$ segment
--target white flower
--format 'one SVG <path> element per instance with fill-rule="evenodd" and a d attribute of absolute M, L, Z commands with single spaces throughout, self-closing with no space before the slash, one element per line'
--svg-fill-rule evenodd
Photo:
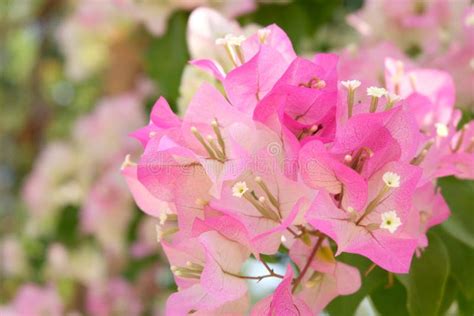
<path fill-rule="evenodd" d="M 216 39 L 215 43 L 218 45 L 225 45 L 236 46 L 240 46 L 242 42 L 246 40 L 245 36 L 241 35 L 237 36 L 232 34 L 227 34 L 223 37 L 225 38 L 220 38 Z"/>
<path fill-rule="evenodd" d="M 354 90 L 360 86 L 361 84 L 362 83 L 358 80 L 349 80 L 345 81 L 341 81 L 342 86 L 343 86 L 349 90 Z"/>
<path fill-rule="evenodd" d="M 379 228 L 386 229 L 391 233 L 393 234 L 398 228 L 402 223 L 395 210 L 391 211 L 390 211 L 382 213 L 381 216 L 382 221 Z"/>
<path fill-rule="evenodd" d="M 439 137 L 443 137 L 444 138 L 448 136 L 449 132 L 448 128 L 445 124 L 441 123 L 437 123 L 435 124 L 436 130 L 436 132 Z"/>
<path fill-rule="evenodd" d="M 383 88 L 377 87 L 372 87 L 374 86 L 367 88 L 367 95 L 370 96 L 379 98 L 386 95 L 387 94 L 387 90 Z"/>
<path fill-rule="evenodd" d="M 400 185 L 400 177 L 397 173 L 391 172 L 385 172 L 383 175 L 383 180 L 385 184 L 389 187 L 394 188 L 398 188 Z"/>
<path fill-rule="evenodd" d="M 240 198 L 248 191 L 248 188 L 246 182 L 236 182 L 232 188 L 233 196 Z"/>

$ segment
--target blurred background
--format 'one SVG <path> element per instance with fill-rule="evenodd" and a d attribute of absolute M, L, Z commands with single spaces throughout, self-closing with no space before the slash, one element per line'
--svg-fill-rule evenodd
<path fill-rule="evenodd" d="M 276 23 L 288 33 L 298 54 L 309 55 L 319 51 L 336 51 L 345 56 L 347 64 L 356 63 L 360 52 L 373 54 L 373 61 L 382 63 L 385 54 L 400 56 L 418 65 L 440 68 L 449 71 L 457 82 L 459 107 L 463 109 L 465 120 L 473 116 L 474 64 L 473 43 L 462 36 L 464 12 L 471 2 L 462 0 L 445 1 L 449 6 L 448 18 L 439 18 L 430 11 L 434 1 L 399 0 L 401 12 L 374 11 L 362 0 L 263 1 L 243 0 L 217 1 L 208 0 L 0 0 L 0 306 L 5 306 L 4 313 L 13 307 L 25 309 L 24 315 L 36 316 L 37 310 L 44 310 L 46 315 L 159 315 L 169 293 L 175 289 L 169 269 L 160 252 L 155 229 L 156 220 L 144 214 L 136 207 L 120 174 L 120 166 L 126 154 L 138 157 L 140 146 L 127 136 L 130 132 L 146 124 L 150 108 L 159 96 L 164 96 L 176 112 L 185 107 L 198 83 L 212 79 L 187 65 L 189 59 L 203 56 L 192 42 L 198 34 L 223 32 L 206 25 L 187 26 L 192 9 L 203 5 L 213 8 L 229 19 L 235 19 L 245 30 Z M 448 178 L 441 184 L 452 194 L 448 201 L 453 210 L 453 218 L 444 225 L 444 231 L 453 232 L 453 248 L 466 250 L 472 263 L 474 239 L 472 208 L 473 184 Z M 423 18 L 424 24 L 399 25 L 397 18 L 411 14 Z M 472 287 L 460 296 L 474 309 L 474 304 L 467 296 L 474 295 Z M 371 6 L 391 1 L 374 0 Z M 474 17 L 466 22 L 474 24 Z"/>

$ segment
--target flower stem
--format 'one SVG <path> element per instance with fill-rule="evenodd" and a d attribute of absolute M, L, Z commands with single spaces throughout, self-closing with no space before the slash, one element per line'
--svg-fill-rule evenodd
<path fill-rule="evenodd" d="M 270 273 L 266 275 L 256 276 L 248 276 L 237 274 L 232 273 L 230 272 L 224 271 L 224 273 L 241 279 L 253 280 L 257 280 L 257 283 L 266 278 L 273 277 L 274 277 L 282 279 L 284 278 L 284 276 L 276 273 L 274 273 L 272 269 L 270 269 Z"/>

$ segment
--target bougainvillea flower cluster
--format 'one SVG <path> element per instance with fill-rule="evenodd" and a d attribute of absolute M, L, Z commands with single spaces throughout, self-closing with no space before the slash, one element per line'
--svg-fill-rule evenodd
<path fill-rule="evenodd" d="M 446 220 L 450 212 L 436 184 L 437 177 L 449 175 L 472 179 L 474 159 L 474 123 L 459 127 L 460 113 L 455 108 L 455 90 L 451 77 L 442 71 L 417 68 L 395 59 L 385 59 L 384 86 L 367 85 L 346 71 L 336 54 L 317 54 L 310 59 L 297 56 L 285 32 L 276 25 L 270 25 L 249 36 L 227 34 L 215 42 L 225 48 L 231 68 L 228 72 L 215 60 L 203 59 L 190 61 L 194 66 L 215 75 L 216 85 L 203 83 L 192 98 L 182 118 L 175 115 L 164 98 L 160 98 L 153 107 L 149 124 L 131 134 L 144 146 L 143 154 L 136 160 L 128 156 L 123 165 L 123 173 L 138 205 L 147 213 L 158 218 L 157 235 L 167 257 L 178 288 L 169 298 L 166 307 L 167 315 L 202 315 L 243 314 L 250 310 L 253 315 L 311 315 L 320 312 L 335 297 L 356 292 L 362 283 L 358 269 L 337 260 L 341 252 L 364 256 L 389 273 L 408 273 L 415 253 L 427 245 L 426 233 L 429 228 Z M 273 293 L 251 307 L 247 280 L 262 280 L 268 278 L 282 279 Z M 276 273 L 265 259 L 283 250 L 291 262 L 284 275 Z M 263 275 L 244 274 L 242 266 L 252 257 L 268 271 Z"/>
<path fill-rule="evenodd" d="M 354 13 L 347 16 L 347 22 L 355 28 L 361 36 L 359 43 L 363 50 L 370 50 L 381 41 L 388 41 L 394 44 L 419 64 L 444 70 L 452 75 L 457 87 L 456 92 L 458 100 L 458 107 L 474 110 L 474 95 L 472 89 L 474 78 L 474 7 L 472 1 L 465 0 L 409 1 L 367 0 L 361 9 Z"/>

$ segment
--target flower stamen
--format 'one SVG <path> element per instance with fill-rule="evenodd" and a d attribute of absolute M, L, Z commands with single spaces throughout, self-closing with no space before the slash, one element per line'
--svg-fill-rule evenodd
<path fill-rule="evenodd" d="M 238 36 L 231 34 L 226 34 L 223 38 L 219 38 L 215 40 L 216 45 L 222 45 L 224 46 L 228 56 L 232 63 L 233 63 L 234 67 L 238 67 L 237 57 L 242 65 L 245 61 L 244 58 L 243 53 L 240 46 L 245 39 L 243 35 Z"/>
<path fill-rule="evenodd" d="M 211 123 L 211 125 L 216 136 L 217 140 L 222 152 L 224 157 L 226 156 L 225 145 L 224 140 L 221 133 L 217 119 L 214 119 Z"/>
<path fill-rule="evenodd" d="M 218 127 L 214 127 L 216 120 L 214 120 L 210 123 L 213 129 L 216 134 L 218 143 L 220 148 L 218 148 L 213 137 L 210 135 L 208 135 L 205 140 L 201 134 L 195 126 L 191 127 L 191 131 L 196 138 L 206 150 L 210 158 L 222 162 L 226 161 L 225 150 L 225 145 L 222 136 Z"/>
<path fill-rule="evenodd" d="M 387 103 L 385 107 L 385 110 L 390 110 L 393 106 L 394 104 L 400 100 L 400 96 L 394 93 L 388 93 L 387 96 Z"/>
<path fill-rule="evenodd" d="M 421 151 L 416 157 L 411 160 L 411 164 L 415 165 L 419 165 L 422 163 L 426 156 L 428 152 L 434 143 L 434 142 L 435 141 L 431 140 L 426 143 Z"/>
<path fill-rule="evenodd" d="M 260 43 L 263 44 L 265 43 L 267 39 L 271 32 L 271 29 L 263 28 L 258 30 L 257 33 L 259 40 Z"/>
<path fill-rule="evenodd" d="M 356 224 L 359 225 L 364 218 L 375 210 L 376 208 L 385 197 L 385 196 L 392 188 L 396 188 L 400 187 L 400 177 L 397 173 L 391 172 L 385 172 L 382 178 L 385 185 L 383 186 L 375 198 L 371 201 L 369 203 L 363 215 L 357 220 Z"/>
<path fill-rule="evenodd" d="M 355 91 L 361 84 L 361 82 L 357 80 L 348 80 L 346 81 L 341 81 L 341 83 L 348 91 L 347 99 L 348 113 L 348 118 L 351 118 L 353 112 L 353 108 L 355 96 Z"/>
<path fill-rule="evenodd" d="M 377 87 L 370 87 L 368 88 L 367 89 L 367 95 L 372 97 L 371 98 L 370 108 L 369 110 L 371 114 L 377 110 L 378 102 L 379 98 L 380 98 L 387 95 L 387 90 L 383 88 Z"/>

